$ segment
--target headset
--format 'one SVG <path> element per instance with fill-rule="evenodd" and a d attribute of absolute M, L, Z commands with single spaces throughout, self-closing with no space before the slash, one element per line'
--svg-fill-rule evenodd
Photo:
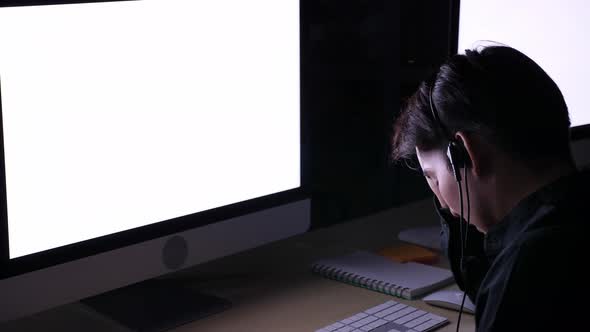
<path fill-rule="evenodd" d="M 462 140 L 455 138 L 441 120 L 433 101 L 433 91 L 436 78 L 430 87 L 429 96 L 429 100 L 430 108 L 434 121 L 449 141 L 447 148 L 446 154 L 459 189 L 460 203 L 460 215 L 461 219 L 459 224 L 460 230 L 461 249 L 460 268 L 463 279 L 465 280 L 465 259 L 464 252 L 467 242 L 467 237 L 470 221 L 470 204 L 467 174 L 467 170 L 471 165 L 471 161 Z M 463 231 L 463 190 L 461 184 L 464 177 L 467 204 L 467 223 L 465 227 L 465 231 Z M 461 320 L 466 294 L 464 291 L 458 318 L 457 327 L 456 331 L 458 332 Z M 462 179 L 461 174 L 461 169 L 464 169 L 464 176 Z"/>

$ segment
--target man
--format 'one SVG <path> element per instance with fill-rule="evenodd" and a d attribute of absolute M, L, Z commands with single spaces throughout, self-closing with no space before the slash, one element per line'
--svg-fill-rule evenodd
<path fill-rule="evenodd" d="M 408 99 L 394 125 L 393 156 L 395 160 L 412 159 L 416 156 L 428 183 L 436 197 L 435 203 L 441 217 L 441 241 L 458 285 L 476 305 L 476 331 L 543 331 L 590 330 L 584 302 L 589 298 L 590 275 L 587 271 L 590 215 L 587 205 L 590 201 L 590 173 L 576 170 L 570 148 L 569 129 L 570 123 L 566 103 L 557 85 L 534 61 L 515 49 L 504 46 L 490 46 L 451 57 L 430 80 L 423 82 L 415 94 Z"/>

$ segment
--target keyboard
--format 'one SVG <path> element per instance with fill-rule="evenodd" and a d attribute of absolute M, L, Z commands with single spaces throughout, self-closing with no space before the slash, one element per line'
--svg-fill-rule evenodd
<path fill-rule="evenodd" d="M 447 318 L 433 314 L 423 310 L 391 300 L 339 321 L 315 331 L 318 332 L 425 332 L 432 331 L 450 322 Z"/>

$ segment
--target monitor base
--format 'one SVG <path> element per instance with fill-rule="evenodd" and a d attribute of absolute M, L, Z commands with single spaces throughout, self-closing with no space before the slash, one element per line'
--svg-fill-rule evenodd
<path fill-rule="evenodd" d="M 148 280 L 79 301 L 103 315 L 123 325 L 133 331 L 142 332 L 162 332 L 228 309 L 232 305 L 229 301 L 210 295 L 199 293 L 187 287 L 168 281 Z"/>

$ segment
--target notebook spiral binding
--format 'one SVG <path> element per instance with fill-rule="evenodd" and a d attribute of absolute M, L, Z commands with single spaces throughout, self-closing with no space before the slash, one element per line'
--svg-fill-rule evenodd
<path fill-rule="evenodd" d="M 401 298 L 405 298 L 402 295 L 404 291 L 409 289 L 402 286 L 373 279 L 332 267 L 321 264 L 314 264 L 312 267 L 312 271 L 327 278 L 347 283 L 364 288 Z"/>

